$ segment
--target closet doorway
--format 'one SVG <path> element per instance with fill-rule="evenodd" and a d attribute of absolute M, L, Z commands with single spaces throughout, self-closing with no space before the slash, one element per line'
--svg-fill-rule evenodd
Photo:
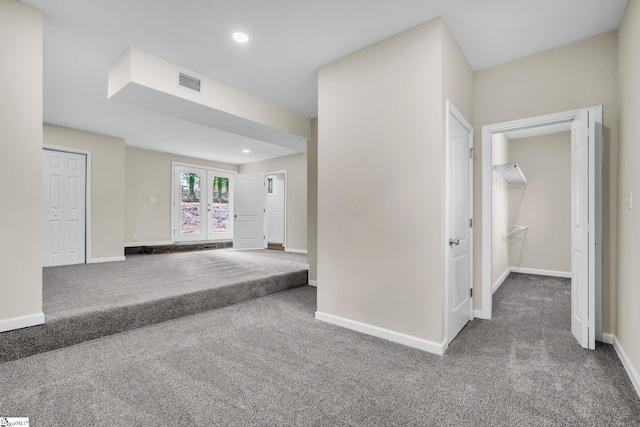
<path fill-rule="evenodd" d="M 571 261 L 560 265 L 570 266 L 570 271 L 549 271 L 549 275 L 571 276 L 571 331 L 583 348 L 595 348 L 595 339 L 602 340 L 602 127 L 602 106 L 587 108 L 484 126 L 482 138 L 482 196 L 483 200 L 482 255 L 482 310 L 476 313 L 477 317 L 490 319 L 492 315 L 492 295 L 500 284 L 500 279 L 496 280 L 496 262 L 493 258 L 494 244 L 497 233 L 506 239 L 526 236 L 528 224 L 521 223 L 505 224 L 498 230 L 493 213 L 506 203 L 518 206 L 527 190 L 526 171 L 506 158 L 500 159 L 500 144 L 504 145 L 504 139 L 508 134 L 515 137 L 565 132 L 570 141 L 567 151 L 570 186 L 570 197 L 571 211 L 568 223 L 570 229 L 565 231 Z M 501 185 L 504 195 L 501 200 L 495 191 L 496 184 Z M 494 200 L 495 193 L 499 199 Z M 503 276 L 508 275 L 508 269 Z"/>

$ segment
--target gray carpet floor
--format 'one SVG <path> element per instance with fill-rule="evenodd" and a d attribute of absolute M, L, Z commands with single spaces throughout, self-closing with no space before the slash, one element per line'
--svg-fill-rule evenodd
<path fill-rule="evenodd" d="M 29 416 L 33 426 L 171 425 L 198 426 L 301 425 L 352 426 L 543 426 L 568 425 L 585 426 L 640 426 L 640 401 L 611 345 L 599 345 L 595 351 L 582 350 L 569 332 L 569 284 L 567 280 L 512 274 L 495 295 L 495 320 L 473 320 L 451 344 L 446 356 L 437 356 L 314 320 L 316 289 L 309 287 L 296 288 L 239 304 L 106 337 L 51 352 L 0 364 L 0 416 Z"/>
<path fill-rule="evenodd" d="M 43 268 L 43 309 L 47 321 L 129 305 L 135 305 L 151 300 L 158 300 L 229 285 L 233 283 L 246 282 L 266 277 L 297 271 L 307 270 L 306 255 L 279 251 L 260 250 L 240 251 L 228 249 L 191 252 L 147 255 L 128 255 L 126 261 L 109 263 L 85 264 Z"/>
<path fill-rule="evenodd" d="M 5 362 L 72 345 L 113 334 L 231 305 L 291 288 L 308 284 L 308 268 L 305 255 L 263 250 L 253 251 L 217 250 L 213 251 L 131 256 L 125 262 L 44 268 L 43 272 L 44 308 L 46 324 L 0 333 L 0 362 Z"/>

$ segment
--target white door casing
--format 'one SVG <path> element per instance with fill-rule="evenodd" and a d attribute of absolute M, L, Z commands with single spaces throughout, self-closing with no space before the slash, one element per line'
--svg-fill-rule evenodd
<path fill-rule="evenodd" d="M 592 229 L 595 222 L 589 218 L 594 218 L 595 182 L 593 168 L 595 161 L 595 132 L 594 113 L 587 110 L 582 110 L 571 123 L 572 195 L 571 211 L 572 241 L 571 318 L 571 332 L 583 348 L 595 349 L 595 251 L 591 244 L 591 240 L 595 235 Z"/>
<path fill-rule="evenodd" d="M 86 234 L 86 155 L 44 149 L 43 154 L 43 266 L 51 266 L 84 263 L 86 252 L 85 238 Z"/>
<path fill-rule="evenodd" d="M 452 341 L 467 323 L 473 318 L 472 277 L 473 261 L 472 248 L 473 176 L 473 134 L 472 127 L 456 109 L 447 101 L 447 149 L 446 235 L 446 290 L 445 294 L 446 308 L 446 340 L 447 344 Z"/>
<path fill-rule="evenodd" d="M 264 249 L 266 242 L 264 232 L 264 207 L 265 201 L 264 176 L 240 175 L 235 175 L 235 182 L 234 207 L 234 232 L 233 245 L 234 249 Z"/>
<path fill-rule="evenodd" d="M 583 348 L 595 349 L 595 339 L 602 340 L 602 154 L 603 150 L 602 137 L 602 105 L 482 126 L 482 178 L 482 192 L 483 196 L 482 211 L 482 309 L 475 314 L 484 319 L 492 319 L 491 268 L 491 189 L 492 185 L 491 168 L 492 134 L 563 124 L 571 125 L 572 132 L 572 215 L 571 219 L 572 249 L 572 276 L 571 327 L 574 335 Z M 578 219 L 583 222 L 576 225 Z"/>

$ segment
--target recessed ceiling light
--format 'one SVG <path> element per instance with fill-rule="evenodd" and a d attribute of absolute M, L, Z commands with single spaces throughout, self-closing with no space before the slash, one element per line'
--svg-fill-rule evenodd
<path fill-rule="evenodd" d="M 250 153 L 250 150 L 248 149 L 243 149 L 242 152 L 246 154 Z"/>
<path fill-rule="evenodd" d="M 237 32 L 232 35 L 232 36 L 235 41 L 239 43 L 245 43 L 249 41 L 249 38 L 247 34 L 241 32 Z"/>

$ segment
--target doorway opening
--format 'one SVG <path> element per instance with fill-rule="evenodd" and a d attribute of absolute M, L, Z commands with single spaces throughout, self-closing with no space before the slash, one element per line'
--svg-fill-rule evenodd
<path fill-rule="evenodd" d="M 277 171 L 264 174 L 265 178 L 265 234 L 268 249 L 284 251 L 286 248 L 286 204 L 287 176 L 286 169 L 282 171 Z"/>
<path fill-rule="evenodd" d="M 476 311 L 476 317 L 490 319 L 492 315 L 492 295 L 511 271 L 571 278 L 571 330 L 578 341 L 584 348 L 595 348 L 595 339 L 602 340 L 602 154 L 602 106 L 587 108 L 484 126 L 482 140 L 483 157 L 482 162 L 483 234 L 482 255 L 482 310 Z M 535 157 L 542 158 L 541 152 L 535 153 L 534 144 L 514 144 L 510 141 L 543 135 L 556 135 L 557 144 L 554 149 L 558 157 L 565 157 L 564 169 L 551 170 L 551 160 L 558 162 L 558 158 L 548 159 L 549 164 L 535 164 Z M 557 186 L 553 190 L 556 201 L 541 199 L 537 194 L 543 181 L 548 181 L 547 189 L 557 177 Z M 525 165 L 529 165 L 536 178 L 536 187 L 529 188 Z M 546 240 L 538 243 L 541 247 L 526 246 L 530 237 L 546 236 Z M 540 261 L 551 267 L 530 269 L 526 266 Z M 511 145 L 514 149 L 515 158 L 507 154 Z M 569 190 L 562 190 L 562 181 L 568 182 Z M 552 251 L 559 252 L 553 260 L 549 258 Z M 564 226 L 564 230 L 550 230 Z M 530 204 L 537 197 L 537 203 Z"/>

